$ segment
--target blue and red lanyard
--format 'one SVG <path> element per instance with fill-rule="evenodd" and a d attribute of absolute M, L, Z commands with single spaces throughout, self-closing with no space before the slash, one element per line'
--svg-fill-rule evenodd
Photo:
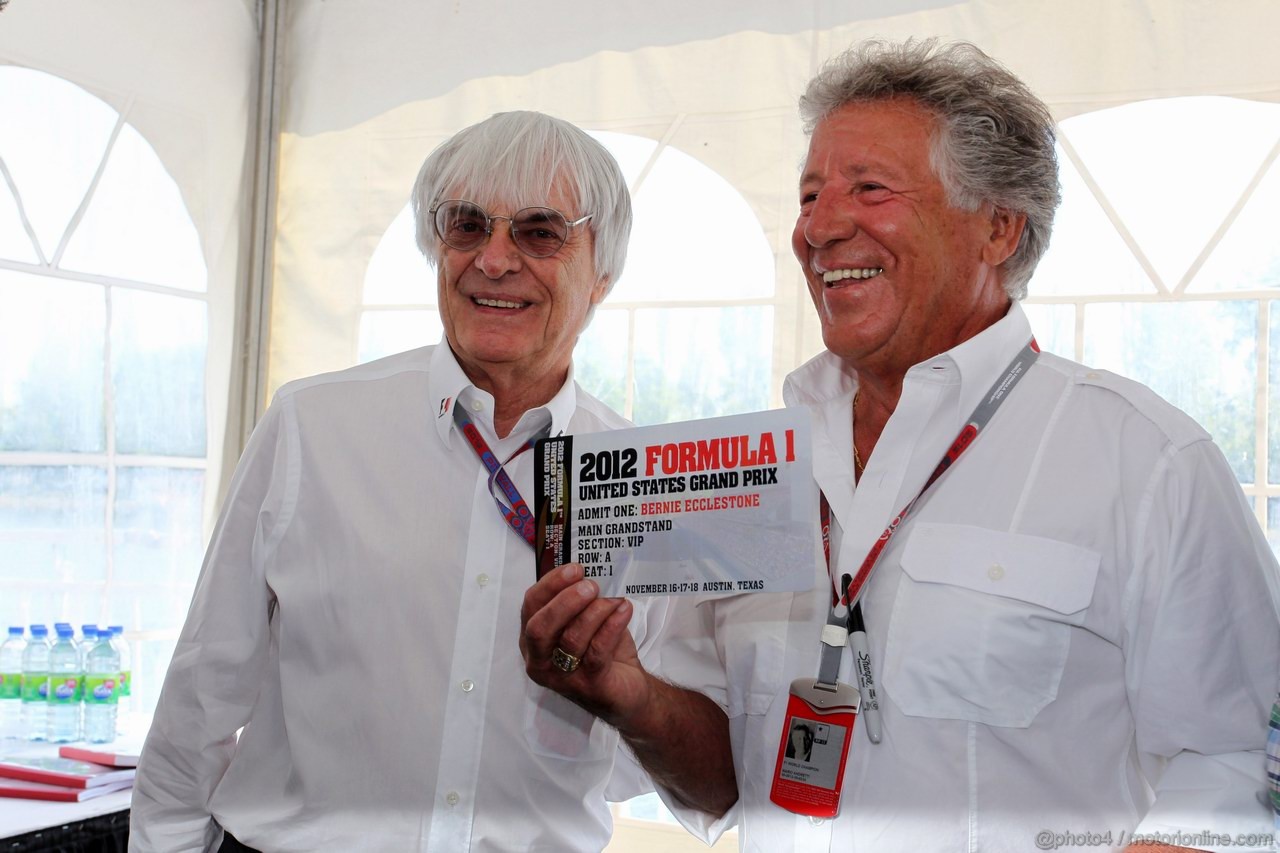
<path fill-rule="evenodd" d="M 453 405 L 453 419 L 489 473 L 488 488 L 491 496 L 507 524 L 532 547 L 536 547 L 536 530 L 532 512 L 505 470 L 504 466 L 535 445 L 536 441 L 549 435 L 549 428 L 540 432 L 529 439 L 503 463 L 499 462 L 476 426 L 466 414 L 456 399 Z M 507 499 L 507 504 L 492 492 L 495 481 Z"/>

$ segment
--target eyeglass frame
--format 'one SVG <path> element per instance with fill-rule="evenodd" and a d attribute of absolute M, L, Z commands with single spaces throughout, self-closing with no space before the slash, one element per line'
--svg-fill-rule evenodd
<path fill-rule="evenodd" d="M 433 229 L 441 243 L 458 251 L 473 251 L 485 245 L 493 236 L 493 221 L 499 219 L 507 220 L 512 243 L 523 254 L 529 257 L 539 259 L 554 256 L 566 245 L 573 228 L 583 224 L 594 217 L 594 213 L 590 213 L 571 221 L 567 215 L 557 209 L 544 205 L 534 205 L 520 208 L 510 216 L 492 215 L 481 205 L 468 199 L 444 199 L 437 202 L 428 209 Z M 526 250 L 517 238 L 515 219 L 521 213 L 528 210 L 548 210 L 557 214 L 565 221 L 566 231 L 564 239 L 556 249 L 546 255 L 535 255 Z M 472 205 L 485 216 L 485 238 L 472 248 L 463 248 L 451 245 L 441 233 L 436 215 L 442 206 L 453 202 Z"/>

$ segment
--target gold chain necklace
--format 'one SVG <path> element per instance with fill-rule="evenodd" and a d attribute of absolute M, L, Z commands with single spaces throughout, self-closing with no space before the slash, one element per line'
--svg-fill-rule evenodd
<path fill-rule="evenodd" d="M 855 394 L 852 405 L 855 426 L 853 432 L 853 455 L 855 466 L 855 475 L 860 474 L 866 469 L 860 457 L 856 444 L 856 408 L 860 393 L 860 388 Z"/>

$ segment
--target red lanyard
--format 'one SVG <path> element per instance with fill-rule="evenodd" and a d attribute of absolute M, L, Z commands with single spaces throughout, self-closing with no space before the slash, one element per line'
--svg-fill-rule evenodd
<path fill-rule="evenodd" d="M 857 573 L 851 578 L 847 575 L 838 596 L 833 586 L 833 608 L 838 604 L 851 605 L 855 602 L 887 544 L 923 495 L 960 457 L 972 444 L 1038 357 L 1039 347 L 1033 337 L 1009 364 L 1001 378 L 994 383 L 984 398 L 980 402 L 916 496 L 912 498 L 883 531 L 864 559 Z M 820 505 L 822 540 L 829 576 L 831 572 L 830 545 L 830 509 L 825 496 L 821 494 Z"/>
<path fill-rule="evenodd" d="M 504 465 L 509 463 L 522 453 L 532 448 L 538 439 L 546 436 L 550 429 L 545 430 L 529 439 L 507 459 L 506 463 L 500 463 L 475 425 L 455 399 L 453 418 L 490 474 L 487 484 L 490 494 L 507 524 L 523 538 L 531 547 L 535 547 L 536 535 L 534 520 L 531 510 L 504 469 Z M 495 479 L 510 504 L 509 508 L 493 491 Z"/>

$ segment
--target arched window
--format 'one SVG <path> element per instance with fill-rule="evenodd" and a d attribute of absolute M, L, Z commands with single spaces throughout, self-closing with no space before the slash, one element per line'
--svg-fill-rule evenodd
<path fill-rule="evenodd" d="M 1274 238 L 1280 217 L 1280 105 L 1219 97 L 1189 97 L 1139 102 L 1070 118 L 1061 123 L 1059 148 L 1063 198 L 1050 248 L 1030 285 L 1027 308 L 1044 348 L 1142 381 L 1203 424 L 1222 448 L 1276 547 L 1280 544 L 1280 388 L 1280 315 L 1280 243 Z"/>
<path fill-rule="evenodd" d="M 583 334 L 575 351 L 576 378 L 587 390 L 640 425 L 761 410 L 769 407 L 774 325 L 774 257 L 759 222 L 745 200 L 726 180 L 686 153 L 646 138 L 604 131 L 592 133 L 617 159 L 632 190 L 635 218 L 625 271 Z M 406 205 L 387 230 L 367 266 L 359 343 L 360 361 L 437 341 L 442 331 L 436 307 L 435 273 L 415 247 L 411 210 Z"/>
<path fill-rule="evenodd" d="M 152 148 L 119 111 L 78 86 L 40 71 L 0 65 L 0 110 L 6 128 L 0 136 L 0 618 L 5 625 L 56 622 L 122 624 L 131 643 L 136 705 L 152 709 L 201 563 L 203 506 L 207 451 L 205 368 L 208 328 L 207 272 L 196 230 L 181 193 Z"/>

